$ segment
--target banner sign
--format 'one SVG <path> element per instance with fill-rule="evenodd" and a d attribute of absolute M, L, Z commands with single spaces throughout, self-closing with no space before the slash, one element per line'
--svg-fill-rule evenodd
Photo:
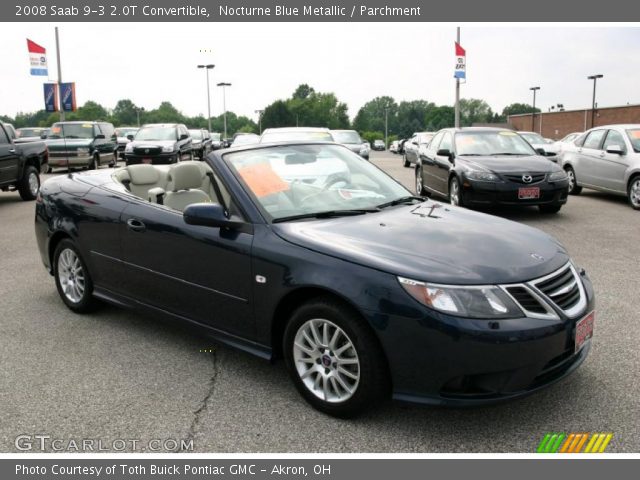
<path fill-rule="evenodd" d="M 69 112 L 76 111 L 77 107 L 76 103 L 75 88 L 75 82 L 71 82 L 69 83 L 62 83 L 60 84 L 62 103 L 62 111 Z"/>
<path fill-rule="evenodd" d="M 30 60 L 30 74 L 38 76 L 48 76 L 48 71 L 46 55 L 46 49 L 32 41 L 27 38 L 27 43 Z"/>
<path fill-rule="evenodd" d="M 466 79 L 466 51 L 461 47 L 459 43 L 455 42 L 455 49 L 456 61 L 454 77 L 461 79 Z"/>
<path fill-rule="evenodd" d="M 58 87 L 56 83 L 44 83 L 44 90 L 45 110 L 48 112 L 54 112 L 58 111 Z"/>

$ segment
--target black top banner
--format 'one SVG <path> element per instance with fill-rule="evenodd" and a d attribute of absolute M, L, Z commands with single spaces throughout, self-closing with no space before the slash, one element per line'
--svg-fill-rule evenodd
<path fill-rule="evenodd" d="M 482 0 L 461 0 L 450 2 L 418 0 L 161 0 L 58 0 L 54 2 L 41 0 L 15 0 L 15 2 L 0 2 L 0 20 L 6 22 L 52 22 L 260 22 L 482 22 L 631 22 L 640 20 L 640 2 L 630 2 L 626 0 L 609 0 L 606 8 L 598 8 L 593 0 L 580 2 L 551 0 Z"/>

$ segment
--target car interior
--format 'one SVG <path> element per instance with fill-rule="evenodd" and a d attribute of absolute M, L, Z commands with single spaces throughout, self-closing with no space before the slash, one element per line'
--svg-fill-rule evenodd
<path fill-rule="evenodd" d="M 112 176 L 115 181 L 121 184 L 132 194 L 151 203 L 161 204 L 182 212 L 189 204 L 215 202 L 226 207 L 230 207 L 230 195 L 220 180 L 206 163 L 198 161 L 185 161 L 172 165 L 160 165 L 144 164 L 130 165 L 116 170 Z"/>

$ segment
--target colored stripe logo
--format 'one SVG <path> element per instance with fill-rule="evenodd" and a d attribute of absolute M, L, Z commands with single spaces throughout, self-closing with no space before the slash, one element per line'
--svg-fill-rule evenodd
<path fill-rule="evenodd" d="M 613 437 L 613 433 L 547 433 L 543 438 L 538 447 L 535 453 L 604 453 Z"/>

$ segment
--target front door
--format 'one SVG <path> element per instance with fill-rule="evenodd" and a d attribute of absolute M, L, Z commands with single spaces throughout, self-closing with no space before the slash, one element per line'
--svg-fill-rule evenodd
<path fill-rule="evenodd" d="M 0 184 L 16 181 L 18 175 L 19 157 L 15 150 L 15 146 L 10 142 L 9 138 L 2 127 L 0 125 Z"/>

